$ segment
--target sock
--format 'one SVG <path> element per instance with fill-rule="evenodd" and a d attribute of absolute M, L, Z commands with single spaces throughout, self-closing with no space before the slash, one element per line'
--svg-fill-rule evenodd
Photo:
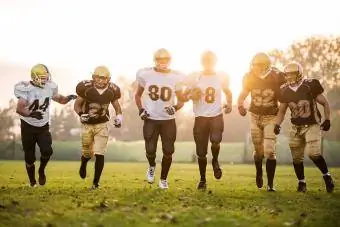
<path fill-rule="evenodd" d="M 262 159 L 260 160 L 255 160 L 255 162 L 256 172 L 261 175 L 263 174 L 262 165 Z"/>
<path fill-rule="evenodd" d="M 146 156 L 149 163 L 149 166 L 154 167 L 156 165 L 155 161 L 156 157 L 155 156 L 149 157 L 151 156 Z"/>
<path fill-rule="evenodd" d="M 81 158 L 81 165 L 87 164 L 87 163 L 91 158 L 86 157 L 82 155 Z"/>
<path fill-rule="evenodd" d="M 165 157 L 167 156 L 163 155 L 161 166 L 162 166 L 161 171 L 161 175 L 160 179 L 165 180 L 167 179 L 168 173 L 170 169 L 170 167 L 172 163 L 172 156 Z"/>
<path fill-rule="evenodd" d="M 298 180 L 298 182 L 305 183 L 306 183 L 305 179 L 301 179 L 303 180 Z"/>
<path fill-rule="evenodd" d="M 198 162 L 200 175 L 201 179 L 199 180 L 203 181 L 206 181 L 206 173 L 207 159 L 206 157 L 202 158 L 203 157 L 199 158 L 198 157 Z"/>
<path fill-rule="evenodd" d="M 324 176 L 330 176 L 332 175 L 328 172 L 324 174 L 322 175 Z"/>
<path fill-rule="evenodd" d="M 212 144 L 211 146 L 212 158 L 212 162 L 218 161 L 218 159 L 220 148 L 220 144 Z"/>
<path fill-rule="evenodd" d="M 266 164 L 266 168 L 268 184 L 271 188 L 273 186 L 273 182 L 275 174 L 276 166 L 276 160 L 271 159 L 267 159 Z"/>
<path fill-rule="evenodd" d="M 35 164 L 29 165 L 31 166 L 27 166 L 27 163 L 26 165 L 26 169 L 29 179 L 30 182 L 32 183 L 36 183 L 35 174 Z"/>
<path fill-rule="evenodd" d="M 51 157 L 42 157 L 41 155 L 40 162 L 39 173 L 42 172 L 44 172 L 46 166 L 50 158 Z"/>
<path fill-rule="evenodd" d="M 94 155 L 96 156 L 95 165 L 95 171 L 94 175 L 93 184 L 96 185 L 98 184 L 101 176 L 104 165 L 104 156 L 102 155 Z"/>
<path fill-rule="evenodd" d="M 299 163 L 293 163 L 294 168 L 296 176 L 298 179 L 300 181 L 305 179 L 304 172 L 304 166 L 303 162 Z"/>
<path fill-rule="evenodd" d="M 328 172 L 327 164 L 326 163 L 323 157 L 324 156 L 317 156 L 319 157 L 312 158 L 312 160 L 317 167 L 319 168 L 322 173 L 323 174 L 327 174 Z"/>

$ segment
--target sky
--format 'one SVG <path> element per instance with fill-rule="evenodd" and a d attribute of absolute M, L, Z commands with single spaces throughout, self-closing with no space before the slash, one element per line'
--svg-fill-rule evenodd
<path fill-rule="evenodd" d="M 172 67 L 185 73 L 200 69 L 200 54 L 207 49 L 215 51 L 219 59 L 217 68 L 230 74 L 232 91 L 239 93 L 242 76 L 247 69 L 252 56 L 259 51 L 267 51 L 275 48 L 286 49 L 291 43 L 313 35 L 339 35 L 340 0 L 239 0 L 235 1 L 217 0 L 110 0 L 106 1 L 100 0 L 0 0 L 0 61 L 12 63 L 29 67 L 39 62 L 46 64 L 53 69 L 59 67 L 70 69 L 76 72 L 73 79 L 80 80 L 89 78 L 92 70 L 98 65 L 108 65 L 114 77 L 124 75 L 132 79 L 139 68 L 153 65 L 153 52 L 159 48 L 167 48 L 173 56 Z M 0 82 L 5 85 L 10 78 L 2 76 L 0 67 Z M 69 81 L 58 81 L 60 88 Z"/>

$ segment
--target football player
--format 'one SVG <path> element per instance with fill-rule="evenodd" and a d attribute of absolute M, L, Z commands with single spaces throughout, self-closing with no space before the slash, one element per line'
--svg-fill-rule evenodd
<path fill-rule="evenodd" d="M 31 80 L 17 83 L 14 87 L 14 93 L 18 100 L 16 112 L 20 115 L 21 125 L 21 136 L 22 144 L 25 155 L 25 160 L 26 168 L 31 188 L 32 187 L 36 187 L 37 184 L 35 176 L 35 160 L 36 162 L 35 148 L 37 143 L 39 147 L 41 155 L 40 162 L 40 166 L 38 172 L 39 176 L 38 181 L 40 185 L 45 185 L 46 179 L 45 168 L 53 152 L 51 134 L 49 130 L 50 110 L 50 106 L 51 100 L 55 101 L 61 104 L 65 104 L 77 97 L 76 95 L 63 96 L 58 93 L 58 85 L 51 80 L 51 76 L 48 68 L 42 64 L 37 64 L 31 68 Z"/>
<path fill-rule="evenodd" d="M 97 66 L 92 75 L 92 80 L 85 80 L 78 83 L 76 90 L 78 97 L 75 103 L 74 108 L 75 112 L 79 115 L 82 126 L 81 139 L 82 137 L 82 150 L 81 163 L 79 171 L 79 174 L 82 179 L 86 179 L 86 169 L 88 161 L 95 156 L 95 168 L 92 189 L 98 188 L 100 179 L 104 165 L 104 155 L 107 149 L 109 134 L 109 119 L 110 121 L 109 109 L 110 103 L 114 107 L 116 115 L 114 122 L 115 128 L 120 128 L 123 120 L 121 107 L 118 101 L 121 96 L 120 88 L 110 81 L 111 77 L 111 74 L 107 67 L 103 66 Z"/>
<path fill-rule="evenodd" d="M 309 157 L 321 171 L 326 187 L 327 192 L 332 192 L 334 188 L 334 184 L 331 176 L 328 170 L 325 160 L 321 154 L 321 130 L 326 131 L 330 130 L 330 105 L 323 93 L 324 89 L 318 80 L 314 79 L 304 79 L 303 74 L 303 70 L 300 64 L 293 62 L 285 66 L 284 71 L 287 82 L 287 84 L 281 87 L 280 109 L 276 121 L 274 131 L 275 135 L 280 133 L 280 125 L 284 119 L 287 108 L 291 109 L 291 121 L 292 125 L 290 131 L 290 139 L 289 144 L 292 154 L 294 170 L 298 179 L 298 184 L 297 191 L 302 192 L 306 192 L 307 189 L 304 174 L 304 167 L 303 163 L 305 150 L 307 152 Z M 321 125 L 321 115 L 317 107 L 318 103 L 322 105 L 324 109 L 324 115 L 325 119 Z"/>
<path fill-rule="evenodd" d="M 193 109 L 195 117 L 195 121 L 193 131 L 194 138 L 196 146 L 196 154 L 198 158 L 198 162 L 200 175 L 200 180 L 196 189 L 206 189 L 206 173 L 208 145 L 210 138 L 212 157 L 212 165 L 215 178 L 219 180 L 222 176 L 222 171 L 219 164 L 218 159 L 222 137 L 224 129 L 223 112 L 227 114 L 232 111 L 232 94 L 229 88 L 229 78 L 224 72 L 215 72 L 215 67 L 217 60 L 215 53 L 211 51 L 205 51 L 201 56 L 202 71 L 193 73 L 189 76 L 186 84 L 188 91 L 185 91 L 193 101 Z M 226 104 L 223 104 L 222 97 L 223 92 L 226 97 Z"/>
<path fill-rule="evenodd" d="M 243 82 L 243 89 L 238 99 L 238 108 L 240 115 L 244 116 L 248 113 L 244 106 L 244 102 L 249 93 L 251 95 L 251 101 L 249 111 L 251 114 L 250 118 L 251 122 L 251 135 L 254 148 L 254 158 L 256 169 L 256 183 L 258 188 L 262 188 L 263 182 L 262 161 L 265 156 L 266 158 L 267 186 L 267 191 L 275 191 L 274 184 L 273 185 L 276 167 L 276 154 L 275 149 L 276 137 L 273 131 L 275 122 L 275 118 L 278 112 L 278 98 L 280 86 L 286 82 L 282 72 L 273 67 L 270 57 L 265 53 L 258 53 L 252 58 L 251 65 L 249 72 L 245 76 Z"/>
<path fill-rule="evenodd" d="M 135 97 L 136 104 L 139 110 L 139 115 L 144 122 L 143 130 L 143 134 L 145 142 L 146 156 L 149 163 L 149 167 L 147 170 L 147 180 L 150 184 L 154 182 L 155 174 L 157 142 L 159 137 L 161 137 L 162 143 L 163 156 L 161 166 L 162 166 L 161 171 L 159 186 L 162 190 L 168 188 L 167 176 L 172 162 L 172 156 L 175 150 L 174 145 L 176 138 L 176 131 L 175 114 L 179 109 L 183 107 L 182 95 L 183 75 L 170 69 L 171 57 L 170 53 L 165 49 L 159 49 L 154 54 L 154 60 L 155 66 L 153 67 L 141 69 L 137 72 L 136 79 L 138 86 Z M 175 103 L 175 99 L 177 99 L 176 105 Z"/>

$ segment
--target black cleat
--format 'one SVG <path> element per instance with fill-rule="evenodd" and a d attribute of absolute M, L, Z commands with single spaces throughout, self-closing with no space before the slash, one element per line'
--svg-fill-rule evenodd
<path fill-rule="evenodd" d="M 270 192 L 274 192 L 277 190 L 272 186 L 267 185 L 267 191 Z"/>
<path fill-rule="evenodd" d="M 39 176 L 38 181 L 40 186 L 41 185 L 42 186 L 46 184 L 46 176 L 44 170 L 39 170 L 38 173 L 39 171 Z"/>
<path fill-rule="evenodd" d="M 306 183 L 304 182 L 299 182 L 298 184 L 297 191 L 299 192 L 303 192 L 304 194 L 307 190 Z"/>
<path fill-rule="evenodd" d="M 212 164 L 213 169 L 214 173 L 214 177 L 217 179 L 221 179 L 222 175 L 222 170 L 219 165 L 218 161 L 213 161 Z"/>
<path fill-rule="evenodd" d="M 206 181 L 200 181 L 197 187 L 198 190 L 204 190 L 202 191 L 206 190 L 207 186 Z"/>
<path fill-rule="evenodd" d="M 256 175 L 256 184 L 258 188 L 262 188 L 263 186 L 263 175 L 257 172 Z"/>
<path fill-rule="evenodd" d="M 82 179 L 85 179 L 86 177 L 86 172 L 87 162 L 82 162 L 79 170 L 79 174 Z"/>
<path fill-rule="evenodd" d="M 327 192 L 329 193 L 333 192 L 334 188 L 335 187 L 334 182 L 331 176 L 330 175 L 326 175 L 324 176 L 323 176 L 325 183 Z"/>

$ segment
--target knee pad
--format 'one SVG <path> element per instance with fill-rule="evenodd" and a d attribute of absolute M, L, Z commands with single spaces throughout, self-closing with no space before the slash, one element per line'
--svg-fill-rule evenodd
<path fill-rule="evenodd" d="M 309 157 L 312 159 L 315 157 L 317 157 L 321 156 L 321 145 L 320 141 L 316 140 L 312 141 L 308 141 L 306 144 L 306 148 L 305 148 L 307 152 Z"/>

